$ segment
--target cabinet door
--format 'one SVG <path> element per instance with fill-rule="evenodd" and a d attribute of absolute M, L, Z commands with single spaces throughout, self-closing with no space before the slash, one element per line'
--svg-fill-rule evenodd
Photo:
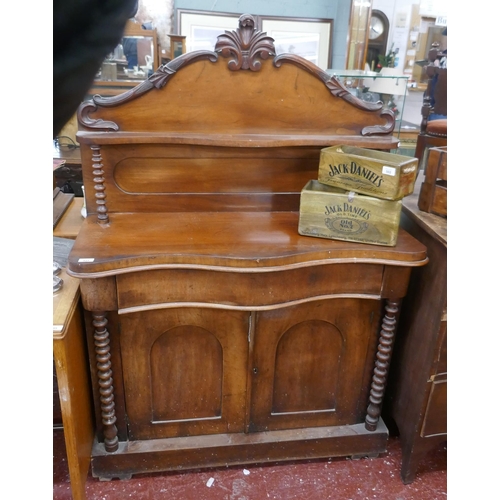
<path fill-rule="evenodd" d="M 147 439 L 244 431 L 245 398 L 248 351 L 248 312 L 185 308 L 136 312 L 122 316 L 120 337 L 127 418 L 129 427 L 129 439 Z"/>
<path fill-rule="evenodd" d="M 380 302 L 375 300 L 349 299 L 332 299 L 258 313 L 256 317 L 252 343 L 253 357 L 249 431 L 258 431 L 317 426 L 344 425 L 360 423 L 364 420 L 368 403 L 369 386 L 374 364 L 381 308 Z"/>

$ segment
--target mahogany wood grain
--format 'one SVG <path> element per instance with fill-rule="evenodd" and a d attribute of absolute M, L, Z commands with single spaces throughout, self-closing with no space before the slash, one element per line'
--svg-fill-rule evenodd
<path fill-rule="evenodd" d="M 240 272 L 253 272 L 289 269 L 331 263 L 375 263 L 407 267 L 420 266 L 426 264 L 426 248 L 403 230 L 399 231 L 396 247 L 389 247 L 329 240 L 298 235 L 299 212 L 240 212 L 236 214 L 224 212 L 202 212 L 198 213 L 150 213 L 146 214 L 126 213 L 115 214 L 108 227 L 99 225 L 95 216 L 89 216 L 84 222 L 69 258 L 69 273 L 75 276 L 90 278 L 142 270 L 178 267 L 216 269 L 233 269 Z"/>
<path fill-rule="evenodd" d="M 319 297 L 349 296 L 372 298 L 379 298 L 382 280 L 383 268 L 374 264 L 353 264 L 335 265 L 329 264 L 264 273 L 218 272 L 211 270 L 185 269 L 162 269 L 122 274 L 117 276 L 118 304 L 121 313 L 144 309 L 185 306 L 192 304 L 202 305 L 206 307 L 244 308 L 250 310 L 262 310 L 285 306 L 300 302 L 315 300 Z"/>
<path fill-rule="evenodd" d="M 252 402 L 250 410 L 250 432 L 314 426 L 351 425 L 362 422 L 366 414 L 367 387 L 364 378 L 367 363 L 373 367 L 376 335 L 380 317 L 380 302 L 371 300 L 338 299 L 318 301 L 312 305 L 304 304 L 289 308 L 263 312 L 256 314 L 252 364 L 250 368 Z"/>
<path fill-rule="evenodd" d="M 246 434 L 238 433 L 125 442 L 120 444 L 119 454 L 108 454 L 100 443 L 95 443 L 92 454 L 92 468 L 94 475 L 104 479 L 125 478 L 137 473 L 155 472 L 159 470 L 180 470 L 196 468 L 223 467 L 229 463 L 234 464 L 262 463 L 332 457 L 346 456 L 361 457 L 370 455 L 375 456 L 386 451 L 387 435 L 388 431 L 383 421 L 379 421 L 376 431 L 367 431 L 362 424 L 262 432 Z"/>
<path fill-rule="evenodd" d="M 182 308 L 124 315 L 121 325 L 121 349 L 127 411 L 129 422 L 129 439 L 133 440 L 244 431 L 244 415 L 248 350 L 248 313 L 240 311 L 231 312 L 197 308 Z M 136 335 L 139 330 L 143 335 Z"/>
<path fill-rule="evenodd" d="M 202 59 L 194 60 L 195 53 L 180 56 L 175 63 L 177 68 L 184 62 L 162 89 L 144 85 L 139 99 L 130 99 L 118 108 L 101 108 L 90 113 L 89 118 L 115 122 L 121 131 L 154 132 L 172 131 L 180 135 L 187 133 L 197 133 L 206 135 L 219 134 L 226 136 L 245 134 L 272 135 L 280 137 L 297 134 L 330 136 L 334 141 L 343 136 L 360 136 L 361 130 L 367 126 L 385 125 L 388 121 L 379 113 L 372 113 L 354 106 L 341 97 L 333 96 L 323 79 L 294 63 L 284 63 L 277 67 L 271 59 L 263 61 L 259 72 L 229 70 L 227 58 L 208 53 Z M 391 146 L 394 141 L 393 135 L 387 135 L 385 144 Z M 122 103 L 129 97 L 126 93 L 118 97 Z M 149 120 L 149 116 L 157 116 L 154 121 Z M 168 67 L 174 68 L 174 63 L 168 63 Z M 174 114 L 171 110 L 183 110 Z M 79 140 L 85 134 L 78 134 Z"/>
<path fill-rule="evenodd" d="M 95 96 L 78 109 L 83 176 L 88 212 L 69 258 L 69 274 L 82 279 L 82 297 L 86 311 L 88 343 L 95 347 L 89 354 L 96 412 L 96 435 L 91 472 L 101 478 L 124 477 L 143 472 L 277 460 L 381 453 L 389 435 L 380 415 L 400 300 L 406 294 L 411 268 L 427 264 L 426 247 L 401 229 L 394 247 L 353 243 L 298 235 L 300 192 L 308 181 L 317 177 L 321 149 L 338 143 L 384 150 L 393 149 L 398 141 L 392 136 L 396 117 L 380 103 L 364 103 L 313 63 L 293 54 L 276 55 L 272 38 L 254 29 L 253 16 L 242 15 L 237 31 L 221 33 L 213 51 L 188 52 L 163 66 L 139 86 L 111 99 Z"/>

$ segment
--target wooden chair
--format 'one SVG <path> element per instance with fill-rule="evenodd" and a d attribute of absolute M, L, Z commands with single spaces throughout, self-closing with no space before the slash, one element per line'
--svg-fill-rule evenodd
<path fill-rule="evenodd" d="M 429 51 L 429 59 L 430 63 L 424 68 L 428 79 L 427 89 L 424 93 L 422 112 L 421 130 L 418 136 L 415 155 L 420 161 L 420 169 L 425 165 L 426 152 L 429 147 L 447 147 L 447 69 L 435 66 L 434 61 L 442 55 L 436 46 Z M 432 119 L 438 115 L 439 119 Z"/>

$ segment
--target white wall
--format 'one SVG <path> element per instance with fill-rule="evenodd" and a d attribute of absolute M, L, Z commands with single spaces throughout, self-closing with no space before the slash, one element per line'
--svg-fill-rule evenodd
<path fill-rule="evenodd" d="M 435 16 L 446 16 L 446 0 L 373 0 L 372 9 L 380 10 L 388 17 L 390 24 L 387 49 L 388 51 L 394 42 L 394 49 L 399 48 L 399 57 L 397 67 L 403 68 L 410 27 L 412 4 L 420 5 L 420 10 L 422 15 Z M 405 27 L 396 27 L 398 18 L 399 20 L 402 16 L 406 16 L 406 20 Z"/>
<path fill-rule="evenodd" d="M 399 49 L 399 56 L 395 66 L 403 69 L 404 61 L 404 56 L 406 49 L 410 26 L 411 10 L 412 4 L 420 2 L 413 0 L 373 0 L 372 9 L 380 10 L 386 15 L 390 22 L 387 49 L 387 53 L 394 42 L 394 49 Z M 401 17 L 406 16 L 405 28 L 396 28 L 396 19 Z"/>
<path fill-rule="evenodd" d="M 139 6 L 136 19 L 142 23 L 148 21 L 153 21 L 154 26 L 157 30 L 158 40 L 162 48 L 170 48 L 170 40 L 167 35 L 175 32 L 175 28 L 173 25 L 174 0 L 139 0 Z"/>

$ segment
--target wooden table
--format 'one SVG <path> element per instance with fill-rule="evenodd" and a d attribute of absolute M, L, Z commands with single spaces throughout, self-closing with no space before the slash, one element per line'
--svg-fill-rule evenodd
<path fill-rule="evenodd" d="M 401 438 L 403 457 L 401 472 L 403 482 L 410 484 L 415 478 L 419 461 L 430 450 L 447 439 L 447 408 L 446 404 L 447 390 L 447 364 L 446 355 L 447 333 L 447 219 L 418 209 L 418 197 L 423 178 L 422 173 L 417 179 L 414 193 L 404 199 L 401 225 L 428 248 L 429 265 L 414 270 L 409 287 L 409 292 L 403 303 L 398 335 L 395 342 L 393 363 L 390 371 L 384 412 L 396 422 Z"/>
<path fill-rule="evenodd" d="M 76 239 L 84 219 L 81 214 L 81 210 L 84 202 L 84 197 L 74 197 L 67 209 L 57 224 L 53 231 L 53 236 L 65 238 Z"/>
<path fill-rule="evenodd" d="M 70 480 L 74 500 L 85 500 L 85 483 L 89 470 L 91 451 L 94 435 L 93 416 L 89 369 L 79 288 L 80 280 L 68 276 L 63 268 L 60 275 L 64 282 L 63 287 L 53 296 L 53 352 L 57 376 Z"/>
<path fill-rule="evenodd" d="M 58 405 L 61 410 L 71 488 L 74 500 L 85 499 L 85 482 L 88 474 L 94 431 L 90 376 L 80 291 L 80 280 L 69 276 L 64 268 L 59 276 L 63 279 L 63 287 L 53 295 L 53 352 L 59 400 Z M 64 238 L 75 239 L 84 219 L 81 215 L 81 209 L 83 205 L 83 198 L 73 198 L 69 207 L 54 229 L 53 236 Z"/>

